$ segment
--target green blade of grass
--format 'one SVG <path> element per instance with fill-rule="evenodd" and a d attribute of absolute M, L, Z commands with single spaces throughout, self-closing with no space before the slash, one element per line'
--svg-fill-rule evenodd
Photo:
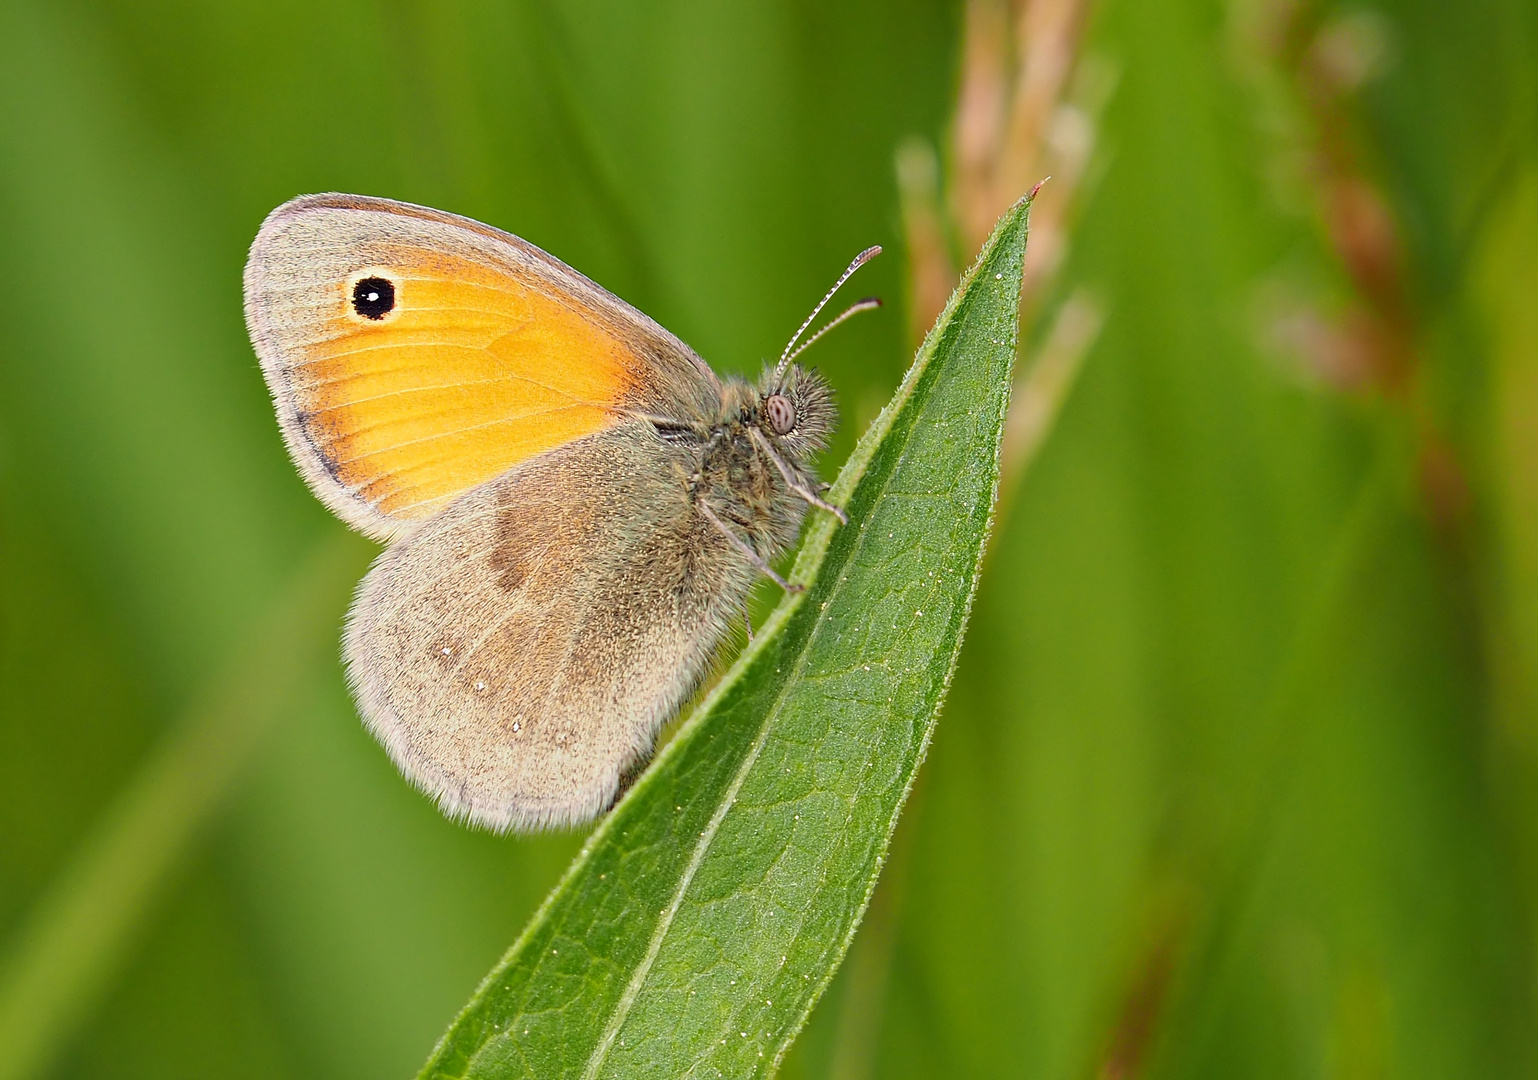
<path fill-rule="evenodd" d="M 925 753 L 959 648 L 996 496 L 1000 442 L 1012 371 L 1029 203 L 1024 199 L 1007 213 L 930 334 L 894 399 L 866 433 L 831 491 L 851 518 L 843 528 L 823 517 L 810 530 L 793 576 L 809 589 L 787 597 L 763 631 L 627 797 L 599 827 L 561 884 L 438 1044 L 423 1077 L 753 1076 L 771 1073 L 841 960 L 870 896 L 901 806 Z"/>
<path fill-rule="evenodd" d="M 366 546 L 341 533 L 319 545 L 273 602 L 265 617 L 173 726 L 161 748 L 148 758 L 0 957 L 0 1080 L 21 1080 L 43 1074 L 131 957 L 133 947 L 167 881 L 218 809 L 228 800 L 255 754 L 292 704 L 294 696 L 330 653 L 348 582 L 357 577 Z"/>

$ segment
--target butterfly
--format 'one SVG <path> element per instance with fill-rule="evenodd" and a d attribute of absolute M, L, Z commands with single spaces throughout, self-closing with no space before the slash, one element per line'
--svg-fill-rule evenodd
<path fill-rule="evenodd" d="M 833 325 L 880 302 L 864 299 L 801 342 L 825 303 L 879 247 L 858 255 L 758 381 L 719 377 L 691 348 L 640 312 L 527 241 L 465 217 L 381 198 L 327 193 L 294 199 L 269 214 L 252 245 L 244 276 L 245 317 L 288 451 L 311 491 L 346 523 L 386 546 L 357 589 L 343 636 L 344 661 L 361 717 L 403 773 L 452 817 L 501 831 L 579 824 L 604 811 L 651 754 L 658 731 L 696 687 L 759 574 L 794 590 L 770 565 L 794 543 L 809 507 L 845 517 L 825 500 L 811 463 L 837 424 L 830 388 L 795 358 Z"/>

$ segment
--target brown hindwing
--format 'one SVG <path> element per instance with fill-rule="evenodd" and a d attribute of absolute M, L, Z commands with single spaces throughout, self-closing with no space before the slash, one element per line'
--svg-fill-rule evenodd
<path fill-rule="evenodd" d="M 632 421 L 533 458 L 462 498 L 384 553 L 362 583 L 344 643 L 349 672 L 366 721 L 404 772 L 453 816 L 498 829 L 526 829 L 585 821 L 609 806 L 627 769 L 649 753 L 658 729 L 695 685 L 712 650 L 754 579 L 752 567 L 692 510 L 685 485 L 689 454 L 665 443 L 646 423 Z"/>

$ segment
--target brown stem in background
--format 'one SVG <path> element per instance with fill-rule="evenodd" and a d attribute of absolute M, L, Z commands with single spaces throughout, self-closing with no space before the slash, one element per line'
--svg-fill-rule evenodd
<path fill-rule="evenodd" d="M 949 175 L 942 188 L 939 158 L 926 141 L 913 138 L 898 151 L 897 168 L 909 262 L 910 332 L 915 345 L 938 316 L 958 277 L 957 247 L 963 261 L 981 246 L 1001 214 L 1049 174 L 1053 184 L 1032 209 L 1030 245 L 1022 290 L 1022 340 L 1030 340 L 1029 328 L 1064 258 L 1068 215 L 1076 203 L 1095 140 L 1095 117 L 1110 81 L 1084 63 L 1080 48 L 1088 0 L 971 0 L 967 3 Z M 1053 415 L 1101 325 L 1099 307 L 1081 290 L 1061 307 L 1040 351 L 1021 365 L 1005 439 L 1001 494 L 1006 501 L 1020 468 L 1045 433 L 1038 418 Z"/>
<path fill-rule="evenodd" d="M 1104 96 L 1106 79 L 1085 78 L 1079 46 L 1088 4 L 1083 0 L 970 0 L 966 9 L 962 58 L 945 202 L 963 262 L 981 246 L 999 217 L 1025 192 L 1049 174 L 1053 179 L 1050 193 L 1033 208 L 1024 293 L 1027 312 L 1061 264 L 1065 218 L 1072 207 L 1095 142 L 1094 115 Z M 951 286 L 937 290 L 934 281 L 954 282 L 960 269 L 944 242 L 938 175 L 933 153 L 912 142 L 899 155 L 899 178 L 911 259 L 913 324 L 918 337 L 937 317 Z"/>
<path fill-rule="evenodd" d="M 1261 59 L 1279 71 L 1303 118 L 1307 184 L 1327 242 L 1352 289 L 1344 310 L 1332 318 L 1315 311 L 1294 312 L 1280 335 L 1299 352 L 1310 370 L 1327 383 L 1345 390 L 1378 393 L 1406 413 L 1415 431 L 1420 461 L 1420 483 L 1428 511 L 1444 540 L 1454 544 L 1468 512 L 1469 494 L 1463 471 L 1418 385 L 1424 374 L 1418 344 L 1423 330 L 1411 297 L 1410 270 L 1397 215 L 1369 166 L 1368 142 L 1357 109 L 1356 92 L 1381 69 L 1386 36 L 1377 19 L 1364 13 L 1325 18 L 1317 5 L 1267 0 L 1256 11 Z"/>

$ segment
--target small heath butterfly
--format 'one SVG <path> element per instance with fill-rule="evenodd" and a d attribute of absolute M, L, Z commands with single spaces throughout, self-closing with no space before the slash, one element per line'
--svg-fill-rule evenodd
<path fill-rule="evenodd" d="M 388 545 L 358 587 L 343 636 L 346 670 L 363 719 L 402 771 L 453 817 L 501 830 L 577 824 L 605 810 L 651 752 L 658 730 L 693 690 L 760 572 L 789 588 L 769 564 L 795 541 L 808 506 L 844 516 L 824 501 L 810 463 L 837 421 L 829 388 L 795 361 L 801 350 L 847 316 L 877 303 L 862 300 L 791 351 L 828 299 L 877 248 L 859 255 L 757 383 L 718 377 L 692 349 L 640 312 L 523 239 L 465 218 L 385 199 L 328 194 L 294 199 L 269 215 L 252 245 L 244 276 L 245 317 L 290 455 L 314 493 L 350 526 Z"/>

